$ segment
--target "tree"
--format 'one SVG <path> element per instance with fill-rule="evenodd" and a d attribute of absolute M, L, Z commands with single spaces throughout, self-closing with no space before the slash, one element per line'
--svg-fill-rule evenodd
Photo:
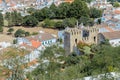
<path fill-rule="evenodd" d="M 98 18 L 102 16 L 102 11 L 96 8 L 90 8 L 90 17 L 93 18 Z"/>
<path fill-rule="evenodd" d="M 88 8 L 86 3 L 84 1 L 78 0 L 74 0 L 74 1 L 70 6 L 70 8 L 67 14 L 69 18 L 70 17 L 74 17 L 78 19 L 82 16 L 89 16 L 89 8 Z"/>
<path fill-rule="evenodd" d="M 70 3 L 61 3 L 58 7 L 59 14 L 58 12 L 58 14 L 59 18 L 63 19 L 67 17 L 67 12 L 68 12 L 70 7 Z"/>
<path fill-rule="evenodd" d="M 54 27 L 58 29 L 64 29 L 63 22 L 61 21 L 59 21 L 55 23 Z"/>
<path fill-rule="evenodd" d="M 7 12 L 5 15 L 5 18 L 8 22 L 8 26 L 11 26 L 9 27 L 16 25 L 14 26 L 18 26 L 22 24 L 23 16 L 22 18 L 21 14 L 16 11 L 13 12 L 9 13 L 11 12 Z"/>
<path fill-rule="evenodd" d="M 63 53 L 63 55 L 60 53 L 63 57 L 64 56 L 64 60 L 63 58 L 60 58 L 60 59 L 65 61 L 64 64 L 59 64 L 59 58 L 58 58 L 55 56 L 57 53 L 62 52 L 60 48 L 55 46 L 45 48 L 48 50 L 44 50 L 42 54 L 39 59 L 41 60 L 39 60 L 41 64 L 41 65 L 34 70 L 31 74 L 32 78 L 38 80 L 38 79 L 47 80 L 47 79 L 52 80 L 61 80 L 61 76 L 63 80 L 81 79 L 84 79 L 84 77 L 89 76 L 93 78 L 97 76 L 97 77 L 99 76 L 99 79 L 105 80 L 113 80 L 113 76 L 111 79 L 111 75 L 108 74 L 112 72 L 118 72 L 118 74 L 120 70 L 120 66 L 119 62 L 120 58 L 119 57 L 119 53 L 120 47 L 114 47 L 104 44 L 99 44 L 101 45 L 88 46 L 95 49 L 91 50 L 89 47 L 82 48 L 84 49 L 88 49 L 88 51 L 85 50 L 85 52 L 89 52 L 94 50 L 95 54 L 94 53 L 92 58 L 88 57 L 90 56 L 84 55 L 79 55 L 81 56 L 74 54 L 74 53 L 68 56 L 65 56 Z M 101 74 L 104 76 L 100 76 Z M 97 79 L 98 79 L 98 78 L 94 78 Z M 103 75 L 104 73 L 105 75 Z M 45 63 L 42 63 L 43 62 Z"/>
<path fill-rule="evenodd" d="M 22 17 L 23 18 L 20 13 L 19 13 L 16 11 L 15 11 L 11 13 L 11 16 L 13 25 L 14 25 L 18 26 L 22 24 L 22 19 L 23 21 Z"/>
<path fill-rule="evenodd" d="M 76 53 L 72 53 L 71 55 L 67 56 L 65 61 L 67 66 L 74 65 L 78 64 L 80 61 L 79 55 L 78 57 Z"/>
<path fill-rule="evenodd" d="M 93 26 L 94 24 L 94 20 L 88 17 L 83 16 L 78 20 L 80 25 L 82 23 L 84 24 L 82 25 L 89 26 Z"/>
<path fill-rule="evenodd" d="M 18 29 L 14 34 L 15 37 L 21 37 L 25 36 L 25 31 L 21 29 Z"/>
<path fill-rule="evenodd" d="M 2 13 L 0 13 L 0 27 L 3 27 L 4 25 L 4 21 Z"/>
<path fill-rule="evenodd" d="M 49 27 L 47 28 L 54 27 L 55 22 L 49 19 L 45 19 L 43 24 L 41 25 L 44 27 Z"/>
<path fill-rule="evenodd" d="M 97 22 L 99 24 L 101 24 L 101 19 L 98 19 Z"/>
<path fill-rule="evenodd" d="M 40 21 L 44 20 L 42 16 L 44 14 L 39 10 L 35 11 L 32 15 L 33 16 L 39 21 Z"/>
<path fill-rule="evenodd" d="M 52 18 L 56 18 L 57 16 L 58 10 L 57 6 L 53 3 L 54 4 L 51 4 L 50 8 L 49 8 L 52 13 Z"/>
<path fill-rule="evenodd" d="M 116 0 L 115 0 L 106 0 L 108 1 L 113 5 L 115 1 L 116 3 Z"/>
<path fill-rule="evenodd" d="M 54 74 L 59 71 L 60 71 L 61 66 L 60 62 L 63 61 L 64 61 L 65 53 L 64 49 L 58 46 L 54 45 L 53 46 L 47 47 L 46 48 L 44 51 L 43 50 L 39 58 L 39 63 L 41 63 L 32 73 L 34 79 L 39 79 L 46 80 L 47 79 L 52 80 L 56 80 L 56 78 L 52 75 Z M 47 60 L 46 61 L 46 62 L 43 61 Z"/>
<path fill-rule="evenodd" d="M 27 12 L 30 14 L 32 14 L 36 11 L 35 8 L 30 7 L 30 8 L 27 9 Z"/>
<path fill-rule="evenodd" d="M 29 32 L 25 32 L 25 36 L 29 36 L 31 34 Z"/>
<path fill-rule="evenodd" d="M 12 25 L 13 27 L 12 17 L 10 12 L 6 12 L 5 16 L 5 20 L 6 19 L 8 23 L 7 26 L 11 27 Z"/>
<path fill-rule="evenodd" d="M 30 15 L 26 16 L 23 18 L 23 25 L 26 26 L 34 27 L 35 26 L 38 24 L 38 20 L 34 17 Z"/>
<path fill-rule="evenodd" d="M 86 2 L 89 3 L 90 3 L 94 0 L 81 0 Z"/>
<path fill-rule="evenodd" d="M 114 2 L 113 6 L 117 8 L 118 7 L 120 7 L 120 6 L 119 2 Z"/>
<path fill-rule="evenodd" d="M 10 34 L 13 34 L 11 33 L 15 30 L 13 28 L 9 28 L 7 32 Z"/>
<path fill-rule="evenodd" d="M 63 20 L 63 26 L 66 27 L 75 27 L 75 26 L 77 22 L 78 21 L 74 18 L 67 18 Z"/>
<path fill-rule="evenodd" d="M 3 27 L 0 27 L 0 32 L 3 32 Z"/>
<path fill-rule="evenodd" d="M 10 48 L 6 51 L 5 50 L 4 54 L 0 55 L 2 56 L 2 60 L 3 66 L 2 64 L 3 67 L 8 69 L 8 72 L 5 71 L 5 74 L 6 72 L 8 76 L 7 79 L 10 80 L 25 80 L 26 76 L 25 78 L 25 72 L 23 68 L 23 66 L 26 67 L 26 64 L 24 64 L 25 60 L 26 60 L 23 55 L 24 55 L 29 51 L 23 50 L 25 49 L 21 49 L 13 48 L 12 47 Z"/>
<path fill-rule="evenodd" d="M 17 42 L 17 40 L 15 38 L 13 41 L 13 44 L 16 44 Z"/>

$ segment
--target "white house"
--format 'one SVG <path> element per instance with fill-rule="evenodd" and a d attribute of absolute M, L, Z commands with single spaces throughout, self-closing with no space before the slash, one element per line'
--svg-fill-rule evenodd
<path fill-rule="evenodd" d="M 55 35 L 43 32 L 38 33 L 40 34 L 34 36 L 26 37 L 17 38 L 17 44 L 19 45 L 25 43 L 26 44 L 35 46 L 35 48 L 37 48 L 41 45 L 45 46 L 49 46 L 56 43 L 57 37 L 56 39 Z M 38 44 L 39 44 L 39 45 L 38 46 Z"/>
<path fill-rule="evenodd" d="M 8 47 L 11 46 L 11 43 L 7 42 L 0 42 L 0 50 Z"/>
<path fill-rule="evenodd" d="M 98 36 L 98 41 L 101 42 L 105 41 L 105 39 L 109 40 L 109 43 L 114 47 L 119 46 L 120 44 L 120 31 L 112 31 L 114 32 L 109 32 L 99 33 Z"/>

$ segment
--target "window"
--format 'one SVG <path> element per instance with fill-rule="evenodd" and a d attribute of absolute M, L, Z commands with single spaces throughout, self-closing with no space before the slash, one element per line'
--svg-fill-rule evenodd
<path fill-rule="evenodd" d="M 94 42 L 96 42 L 96 37 L 94 37 Z"/>
<path fill-rule="evenodd" d="M 52 43 L 52 40 L 49 42 Z"/>
<path fill-rule="evenodd" d="M 75 43 L 77 44 L 77 39 L 75 39 Z"/>
<path fill-rule="evenodd" d="M 47 42 L 44 43 L 47 44 Z"/>

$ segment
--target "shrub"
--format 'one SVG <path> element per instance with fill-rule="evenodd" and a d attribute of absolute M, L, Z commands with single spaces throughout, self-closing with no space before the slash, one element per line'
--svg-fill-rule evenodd
<path fill-rule="evenodd" d="M 29 36 L 30 34 L 30 32 L 25 32 L 25 36 Z"/>
<path fill-rule="evenodd" d="M 30 35 L 37 35 L 38 33 L 39 32 L 34 32 Z"/>
<path fill-rule="evenodd" d="M 15 32 L 14 36 L 17 37 L 21 37 L 25 36 L 25 31 L 21 29 L 19 29 Z"/>
<path fill-rule="evenodd" d="M 55 22 L 49 19 L 45 19 L 43 24 L 41 25 L 44 27 L 53 28 L 55 23 Z"/>
<path fill-rule="evenodd" d="M 0 27 L 0 32 L 3 32 L 3 27 Z"/>
<path fill-rule="evenodd" d="M 17 40 L 15 38 L 13 41 L 13 44 L 16 44 L 17 42 Z"/>
<path fill-rule="evenodd" d="M 13 28 L 9 28 L 7 32 L 10 34 L 15 30 Z"/>

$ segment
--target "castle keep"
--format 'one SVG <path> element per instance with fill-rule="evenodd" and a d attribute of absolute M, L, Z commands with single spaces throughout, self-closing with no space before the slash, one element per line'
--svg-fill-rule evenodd
<path fill-rule="evenodd" d="M 99 28 L 95 27 L 96 26 L 92 27 L 85 27 L 81 26 L 79 27 L 71 28 L 67 28 L 65 29 L 64 38 L 64 47 L 67 53 L 68 54 L 74 51 L 75 51 L 76 48 L 78 43 L 80 42 L 78 41 L 80 41 L 90 44 L 96 44 L 97 42 L 97 35 L 99 31 Z"/>

